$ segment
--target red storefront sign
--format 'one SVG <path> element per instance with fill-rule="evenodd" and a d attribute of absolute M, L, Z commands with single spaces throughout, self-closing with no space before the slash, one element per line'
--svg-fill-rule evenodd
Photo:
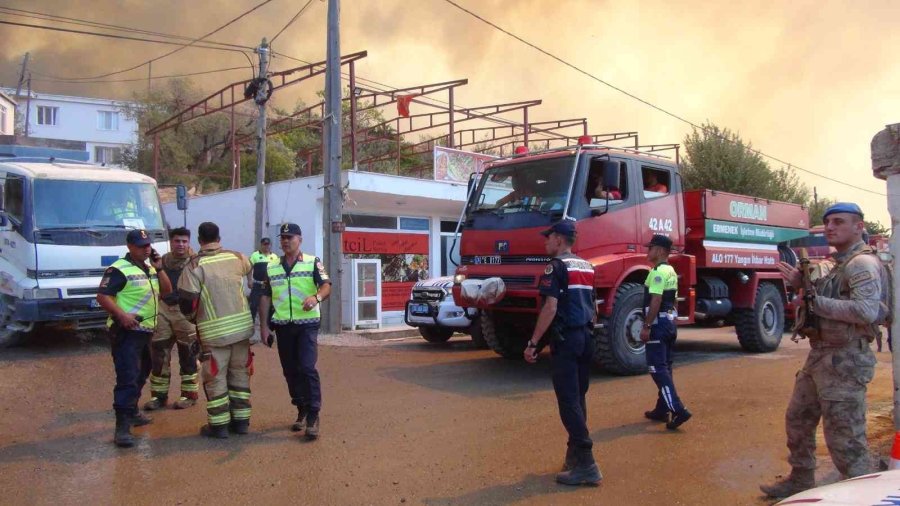
<path fill-rule="evenodd" d="M 425 234 L 395 233 L 367 232 L 347 231 L 342 234 L 343 244 L 343 253 L 348 254 L 428 254 L 429 235 Z"/>

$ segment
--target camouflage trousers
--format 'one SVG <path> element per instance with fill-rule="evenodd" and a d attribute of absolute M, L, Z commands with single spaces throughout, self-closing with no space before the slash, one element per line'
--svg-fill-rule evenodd
<path fill-rule="evenodd" d="M 167 399 L 170 383 L 170 365 L 173 346 L 177 346 L 179 358 L 181 396 L 186 398 L 197 399 L 198 395 L 198 377 L 197 352 L 195 347 L 196 335 L 194 325 L 189 322 L 176 306 L 170 306 L 165 303 L 160 303 L 156 331 L 152 339 L 150 351 L 152 369 L 149 377 L 150 387 L 152 397 L 163 399 Z"/>
<path fill-rule="evenodd" d="M 225 425 L 232 421 L 249 420 L 251 415 L 250 390 L 250 379 L 253 369 L 253 353 L 248 339 L 226 346 L 205 346 L 204 350 L 209 353 L 209 357 L 202 362 L 204 388 L 207 399 L 207 412 L 210 425 Z"/>
<path fill-rule="evenodd" d="M 797 373 L 793 394 L 786 412 L 787 445 L 790 451 L 789 463 L 796 470 L 812 470 L 816 468 L 815 446 L 815 432 L 821 418 L 826 444 L 837 469 L 846 477 L 855 477 L 871 472 L 866 433 L 866 385 L 873 379 L 876 360 L 866 340 L 856 340 L 842 348 L 826 348 L 812 349 L 802 369 Z"/>

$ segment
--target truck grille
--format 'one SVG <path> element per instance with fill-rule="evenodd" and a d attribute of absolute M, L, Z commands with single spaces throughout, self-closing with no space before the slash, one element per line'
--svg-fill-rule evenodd
<path fill-rule="evenodd" d="M 512 287 L 518 286 L 533 287 L 535 284 L 535 276 L 499 276 L 503 281 L 505 285 Z M 478 279 L 482 280 L 498 276 L 479 276 L 472 276 L 468 279 Z"/>
<path fill-rule="evenodd" d="M 70 296 L 75 296 L 96 295 L 98 292 L 98 288 L 75 288 L 71 289 L 67 289 L 67 294 Z"/>
<path fill-rule="evenodd" d="M 441 302 L 444 298 L 444 292 L 441 290 L 414 290 L 412 293 L 412 300 L 419 302 Z"/>

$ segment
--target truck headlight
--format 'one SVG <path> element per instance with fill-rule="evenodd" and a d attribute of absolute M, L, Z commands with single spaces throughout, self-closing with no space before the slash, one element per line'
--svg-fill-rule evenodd
<path fill-rule="evenodd" d="M 447 286 L 442 289 L 445 295 L 447 296 L 451 296 L 452 294 L 453 287 L 451 286 Z"/>
<path fill-rule="evenodd" d="M 464 274 L 456 274 L 453 279 L 454 283 L 455 284 L 459 285 L 460 284 L 465 280 L 466 280 L 466 275 Z"/>
<path fill-rule="evenodd" d="M 59 289 L 53 288 L 33 288 L 24 290 L 23 294 L 23 298 L 27 300 L 57 299 L 61 298 Z"/>

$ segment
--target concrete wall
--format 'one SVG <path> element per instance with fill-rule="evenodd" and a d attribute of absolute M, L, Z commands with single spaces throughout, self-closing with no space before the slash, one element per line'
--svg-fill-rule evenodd
<path fill-rule="evenodd" d="M 16 105 L 14 101 L 5 94 L 0 93 L 0 105 L 4 110 L 4 114 L 0 114 L 0 135 L 13 135 L 15 126 L 15 115 Z"/>

